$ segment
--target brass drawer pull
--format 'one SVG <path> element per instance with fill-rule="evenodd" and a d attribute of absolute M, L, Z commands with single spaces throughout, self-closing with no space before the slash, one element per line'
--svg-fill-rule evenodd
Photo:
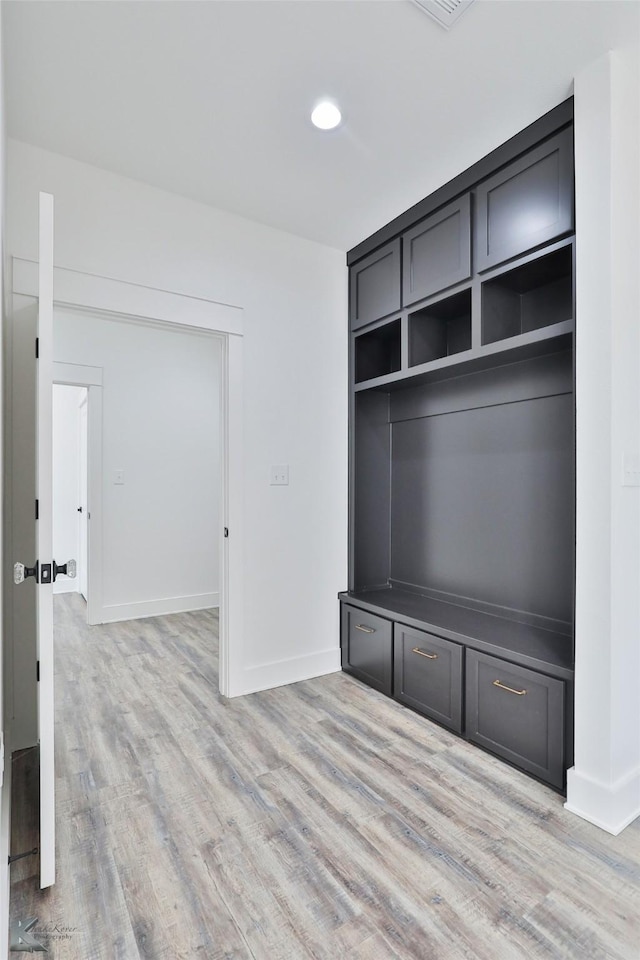
<path fill-rule="evenodd" d="M 429 659 L 434 660 L 438 658 L 438 654 L 433 654 L 427 653 L 421 650 L 416 646 L 412 651 L 412 652 L 421 656 Z"/>
<path fill-rule="evenodd" d="M 517 690 L 503 684 L 498 680 L 494 680 L 493 685 L 501 689 L 519 696 L 526 695 L 527 691 L 526 689 L 521 690 Z"/>
<path fill-rule="evenodd" d="M 371 628 L 360 624 L 356 624 L 354 629 L 364 632 L 368 634 L 372 634 L 376 632 L 374 628 Z"/>

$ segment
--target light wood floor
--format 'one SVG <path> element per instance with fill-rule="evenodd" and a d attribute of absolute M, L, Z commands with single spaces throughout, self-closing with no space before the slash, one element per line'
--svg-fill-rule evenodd
<path fill-rule="evenodd" d="M 341 673 L 227 702 L 217 694 L 216 616 L 210 611 L 87 629 L 81 598 L 71 594 L 56 599 L 57 697 L 58 883 L 42 895 L 32 876 L 34 865 L 13 867 L 12 915 L 39 917 L 38 927 L 56 960 L 241 960 L 507 960 L 553 958 L 636 960 L 640 955 L 640 822 L 615 839 L 564 811 L 560 796 Z"/>

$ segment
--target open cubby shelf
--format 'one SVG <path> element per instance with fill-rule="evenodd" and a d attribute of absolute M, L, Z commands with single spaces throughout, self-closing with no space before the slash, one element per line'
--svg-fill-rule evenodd
<path fill-rule="evenodd" d="M 359 383 L 397 372 L 401 370 L 401 320 L 397 319 L 376 328 L 355 338 L 355 382 Z"/>
<path fill-rule="evenodd" d="M 471 348 L 471 288 L 431 304 L 409 314 L 409 367 L 415 366 L 467 351 Z"/>
<path fill-rule="evenodd" d="M 573 319 L 572 268 L 572 245 L 567 245 L 546 255 L 502 273 L 482 284 L 482 344 L 489 344 Z"/>
<path fill-rule="evenodd" d="M 434 383 L 467 374 L 480 372 L 490 369 L 498 369 L 503 366 L 571 350 L 573 338 L 573 321 L 570 320 L 478 348 L 445 357 L 411 368 L 407 371 L 398 371 L 388 374 L 372 383 L 366 381 L 354 383 L 354 391 L 361 394 L 370 390 L 394 392 L 423 384 Z"/>

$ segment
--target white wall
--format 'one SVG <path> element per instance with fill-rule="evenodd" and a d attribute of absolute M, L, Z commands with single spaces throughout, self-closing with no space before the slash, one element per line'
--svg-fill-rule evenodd
<path fill-rule="evenodd" d="M 54 320 L 54 361 L 102 368 L 102 546 L 101 607 L 96 620 L 103 622 L 217 606 L 219 585 L 220 429 L 220 343 L 214 336 L 142 323 L 122 322 L 56 308 Z M 117 472 L 122 472 L 124 483 L 115 483 Z"/>
<path fill-rule="evenodd" d="M 640 468 L 640 83 L 639 54 L 637 46 L 609 54 L 586 69 L 575 81 L 576 203 L 577 231 L 576 263 L 577 305 L 576 366 L 577 402 L 577 523 L 575 765 L 568 775 L 567 807 L 615 834 L 640 813 L 640 487 L 624 485 L 623 466 L 625 455 Z"/>
<path fill-rule="evenodd" d="M 243 680 L 237 692 L 245 692 L 339 669 L 339 628 L 337 594 L 347 583 L 347 276 L 344 254 L 24 144 L 9 140 L 7 224 L 9 253 L 35 260 L 37 190 L 52 192 L 56 203 L 56 265 L 241 306 L 244 311 L 244 425 L 243 448 L 245 471 L 244 556 L 244 648 L 240 653 Z M 269 486 L 269 464 L 290 464 L 290 486 Z"/>
<path fill-rule="evenodd" d="M 86 392 L 86 388 L 55 384 L 53 391 L 53 557 L 59 565 L 79 556 L 79 516 L 77 509 L 80 502 L 79 495 L 80 445 L 79 403 L 81 398 Z M 53 586 L 54 593 L 73 592 L 78 591 L 78 575 L 74 578 L 59 576 Z"/>

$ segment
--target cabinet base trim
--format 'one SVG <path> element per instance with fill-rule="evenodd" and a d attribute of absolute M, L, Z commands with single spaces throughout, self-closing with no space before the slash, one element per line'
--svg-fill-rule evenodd
<path fill-rule="evenodd" d="M 611 834 L 617 835 L 640 815 L 640 767 L 612 784 L 605 784 L 579 772 L 575 766 L 567 771 L 567 799 L 565 809 Z"/>

